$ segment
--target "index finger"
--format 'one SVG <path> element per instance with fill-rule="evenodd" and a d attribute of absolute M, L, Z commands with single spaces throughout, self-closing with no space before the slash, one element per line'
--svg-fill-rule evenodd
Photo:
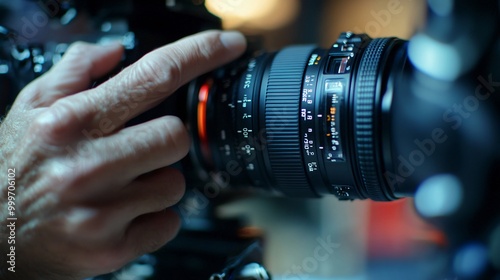
<path fill-rule="evenodd" d="M 156 50 L 148 54 L 99 87 L 81 94 L 69 97 L 65 105 L 73 107 L 70 111 L 76 114 L 77 119 L 89 121 L 95 125 L 105 118 L 112 121 L 113 126 L 119 127 L 132 118 L 158 104 L 182 85 L 200 75 L 225 64 L 236 58 L 242 54 L 246 46 L 245 38 L 238 32 L 207 31 L 187 37 L 176 42 Z"/>

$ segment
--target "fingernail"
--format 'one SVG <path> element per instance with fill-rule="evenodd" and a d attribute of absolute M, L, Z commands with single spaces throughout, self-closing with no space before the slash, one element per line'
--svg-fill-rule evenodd
<path fill-rule="evenodd" d="M 239 32 L 235 31 L 225 31 L 220 35 L 220 39 L 224 46 L 228 49 L 239 49 L 246 46 L 246 40 L 244 36 Z"/>

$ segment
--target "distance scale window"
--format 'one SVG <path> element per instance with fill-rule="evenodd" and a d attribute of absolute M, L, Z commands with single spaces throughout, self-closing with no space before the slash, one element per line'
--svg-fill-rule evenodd
<path fill-rule="evenodd" d="M 342 143 L 340 131 L 340 126 L 341 124 L 340 119 L 342 103 L 345 95 L 346 85 L 345 81 L 342 79 L 329 79 L 324 82 L 324 90 L 326 98 L 325 129 L 326 142 L 325 157 L 328 160 L 332 162 L 343 162 L 345 159 L 342 147 Z"/>

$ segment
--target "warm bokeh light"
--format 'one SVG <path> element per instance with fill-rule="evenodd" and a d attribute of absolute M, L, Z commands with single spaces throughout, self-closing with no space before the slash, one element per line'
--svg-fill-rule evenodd
<path fill-rule="evenodd" d="M 396 36 L 402 38 L 410 38 L 422 23 L 425 17 L 426 9 L 425 1 L 401 0 L 387 0 L 381 1 L 359 0 L 352 0 L 348 1 L 326 1 L 325 6 L 324 13 L 322 18 L 324 26 L 322 40 L 323 46 L 331 43 L 332 38 L 336 38 L 340 32 L 349 30 L 358 33 L 366 33 L 372 37 L 387 37 Z"/>
<path fill-rule="evenodd" d="M 222 19 L 224 28 L 229 29 L 236 29 L 271 30 L 279 28 L 288 24 L 295 18 L 299 11 L 300 5 L 298 0 L 287 0 L 285 5 L 283 1 L 275 0 L 254 0 L 250 1 L 242 0 L 206 0 L 205 4 L 208 10 Z"/>

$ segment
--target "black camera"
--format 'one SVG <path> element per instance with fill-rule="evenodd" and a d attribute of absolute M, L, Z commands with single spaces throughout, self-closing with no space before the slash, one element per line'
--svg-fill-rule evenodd
<path fill-rule="evenodd" d="M 396 38 L 371 38 L 364 34 L 344 32 L 326 49 L 312 45 L 292 46 L 276 52 L 264 52 L 252 43 L 246 54 L 238 60 L 192 81 L 170 99 L 135 119 L 130 124 L 138 123 L 167 114 L 177 114 L 188 126 L 193 142 L 189 155 L 180 165 L 186 175 L 189 185 L 215 196 L 223 189 L 250 188 L 291 197 L 318 197 L 331 194 L 342 200 L 365 199 L 388 201 L 416 195 L 417 210 L 450 235 L 451 256 L 460 253 L 463 244 L 471 240 L 479 240 L 486 244 L 498 222 L 498 210 L 495 206 L 500 196 L 497 186 L 500 155 L 497 151 L 500 104 L 496 93 L 500 76 L 498 43 L 500 10 L 497 1 L 481 0 L 479 5 L 472 5 L 466 1 L 456 1 L 450 10 L 434 1 L 429 1 L 429 13 L 426 27 L 409 41 Z M 35 38 L 27 38 L 21 32 L 1 26 L 0 80 L 3 91 L 9 93 L 2 100 L 3 115 L 17 93 L 30 81 L 45 72 L 63 55 L 68 43 L 78 39 L 99 42 L 120 39 L 127 50 L 121 67 L 132 63 L 149 51 L 195 32 L 221 27 L 219 19 L 208 13 L 200 1 L 106 1 L 53 1 L 33 3 L 69 29 L 59 34 L 40 34 Z M 72 30 L 68 23 L 76 20 L 77 11 L 91 18 Z M 490 261 L 481 275 L 493 275 L 496 268 Z"/>
<path fill-rule="evenodd" d="M 193 133 L 194 147 L 190 157 L 199 164 L 196 170 L 221 171 L 230 174 L 230 185 L 247 185 L 275 191 L 293 197 L 316 197 L 331 193 L 342 199 L 370 199 L 384 201 L 393 200 L 409 191 L 383 176 L 389 172 L 394 172 L 391 168 L 393 160 L 391 142 L 392 95 L 407 66 L 406 42 L 396 38 L 372 39 L 363 34 L 343 33 L 328 50 L 312 46 L 293 46 L 274 53 L 264 53 L 248 59 L 242 70 L 235 66 L 229 66 L 194 82 L 189 93 L 188 107 L 191 111 L 187 119 Z"/>

